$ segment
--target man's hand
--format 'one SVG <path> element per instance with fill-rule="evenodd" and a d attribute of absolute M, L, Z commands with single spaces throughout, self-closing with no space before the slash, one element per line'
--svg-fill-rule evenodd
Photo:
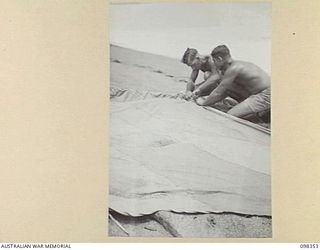
<path fill-rule="evenodd" d="M 200 98 L 195 99 L 195 102 L 200 106 L 204 106 L 206 99 L 207 98 L 202 97 L 198 97 Z"/>
<path fill-rule="evenodd" d="M 193 94 L 195 98 L 199 97 L 201 90 L 199 86 L 198 88 L 193 91 Z"/>
<path fill-rule="evenodd" d="M 185 101 L 186 100 L 190 100 L 193 96 L 193 93 L 191 91 L 187 91 L 184 96 Z"/>

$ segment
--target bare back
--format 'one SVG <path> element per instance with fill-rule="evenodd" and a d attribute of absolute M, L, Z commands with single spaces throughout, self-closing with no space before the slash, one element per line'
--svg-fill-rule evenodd
<path fill-rule="evenodd" d="M 227 71 L 236 71 L 236 76 L 233 83 L 233 88 L 237 89 L 239 88 L 243 89 L 248 92 L 249 95 L 256 94 L 269 87 L 270 87 L 270 78 L 267 73 L 257 66 L 255 64 L 247 62 L 237 60 L 232 62 Z"/>

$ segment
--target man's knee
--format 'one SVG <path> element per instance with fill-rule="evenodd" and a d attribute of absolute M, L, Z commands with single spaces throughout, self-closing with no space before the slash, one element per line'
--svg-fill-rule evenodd
<path fill-rule="evenodd" d="M 239 117 L 239 113 L 237 109 L 233 108 L 231 108 L 227 113 L 233 116 Z"/>
<path fill-rule="evenodd" d="M 227 113 L 229 114 L 240 118 L 251 114 L 254 112 L 251 109 L 246 103 L 243 102 L 239 104 L 230 109 Z"/>

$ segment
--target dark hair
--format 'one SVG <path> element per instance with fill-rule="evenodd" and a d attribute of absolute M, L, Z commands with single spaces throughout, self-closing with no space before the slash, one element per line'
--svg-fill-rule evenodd
<path fill-rule="evenodd" d="M 182 63 L 187 64 L 188 61 L 190 57 L 195 57 L 198 52 L 196 49 L 192 48 L 187 48 L 187 50 L 185 51 L 183 56 L 181 60 Z"/>
<path fill-rule="evenodd" d="M 230 51 L 226 45 L 220 45 L 218 46 L 212 50 L 211 55 L 213 57 L 219 57 L 219 56 L 223 58 L 228 57 L 226 56 L 230 56 Z"/>

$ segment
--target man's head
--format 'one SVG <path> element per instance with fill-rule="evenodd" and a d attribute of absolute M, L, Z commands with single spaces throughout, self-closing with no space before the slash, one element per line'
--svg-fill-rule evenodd
<path fill-rule="evenodd" d="M 213 59 L 215 64 L 218 68 L 222 68 L 230 59 L 231 58 L 230 51 L 226 45 L 220 45 L 213 49 L 213 50 L 211 53 L 211 55 Z"/>
<path fill-rule="evenodd" d="M 187 48 L 187 49 L 184 53 L 183 58 L 182 56 L 181 62 L 185 64 L 194 68 L 200 68 L 201 64 L 201 62 L 199 58 L 199 55 L 197 50 L 193 48 Z"/>

